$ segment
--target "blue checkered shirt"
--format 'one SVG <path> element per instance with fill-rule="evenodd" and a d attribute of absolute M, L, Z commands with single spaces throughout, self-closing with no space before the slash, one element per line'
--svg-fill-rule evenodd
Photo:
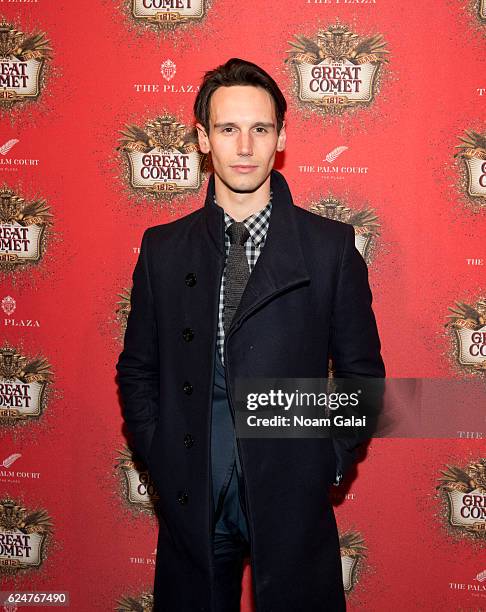
<path fill-rule="evenodd" d="M 271 191 L 269 203 L 261 210 L 251 215 L 243 221 L 249 232 L 250 236 L 245 244 L 246 254 L 250 272 L 251 273 L 257 261 L 265 242 L 271 214 L 272 204 L 272 193 Z M 226 263 L 221 280 L 220 293 L 218 323 L 217 346 L 223 364 L 224 366 L 224 341 L 225 337 L 223 323 L 224 297 L 226 270 Z M 231 225 L 235 220 L 224 211 L 224 216 L 225 230 Z M 227 259 L 230 247 L 230 239 L 228 235 L 225 231 L 225 247 L 226 257 Z M 217 204 L 215 197 L 213 201 Z"/>

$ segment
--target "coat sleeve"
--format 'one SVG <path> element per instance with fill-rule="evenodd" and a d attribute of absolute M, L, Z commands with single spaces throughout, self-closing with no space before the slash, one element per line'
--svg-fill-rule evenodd
<path fill-rule="evenodd" d="M 131 306 L 124 339 L 124 347 L 117 362 L 118 382 L 122 403 L 122 412 L 127 427 L 132 437 L 134 448 L 148 466 L 148 457 L 157 419 L 159 407 L 159 364 L 158 339 L 154 300 L 151 286 L 149 268 L 149 242 L 150 230 L 146 230 L 143 236 L 139 257 L 133 273 L 133 285 L 131 295 Z"/>
<path fill-rule="evenodd" d="M 333 374 L 336 379 L 357 378 L 385 378 L 385 368 L 380 352 L 381 346 L 374 314 L 372 308 L 372 294 L 369 286 L 367 265 L 355 246 L 354 226 L 346 224 L 345 233 L 331 322 L 330 353 L 333 364 Z M 343 477 L 356 459 L 356 448 L 365 440 L 357 433 L 355 437 L 348 436 L 340 438 L 333 434 L 333 442 L 337 460 L 337 470 Z M 376 415 L 379 411 L 384 385 L 377 381 L 373 385 L 372 400 L 374 404 L 371 409 Z"/>

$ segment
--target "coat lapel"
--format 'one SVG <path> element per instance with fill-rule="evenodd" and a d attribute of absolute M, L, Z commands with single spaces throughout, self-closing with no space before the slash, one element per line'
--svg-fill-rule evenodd
<path fill-rule="evenodd" d="M 301 240 L 296 222 L 294 204 L 286 181 L 282 174 L 275 170 L 271 170 L 272 211 L 265 243 L 250 277 L 233 320 L 228 336 L 235 329 L 255 310 L 274 297 L 293 287 L 310 281 L 310 277 L 306 266 L 301 244 Z M 207 227 L 213 246 L 219 253 L 224 255 L 224 220 L 223 209 L 214 202 L 214 175 L 210 176 L 205 204 L 205 215 Z"/>

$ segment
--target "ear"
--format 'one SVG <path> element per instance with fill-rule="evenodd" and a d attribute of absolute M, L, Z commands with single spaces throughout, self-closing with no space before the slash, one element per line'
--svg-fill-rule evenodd
<path fill-rule="evenodd" d="M 283 121 L 281 129 L 278 136 L 276 151 L 282 151 L 285 149 L 286 143 L 285 121 Z"/>
<path fill-rule="evenodd" d="M 206 154 L 210 152 L 210 146 L 209 139 L 207 135 L 206 131 L 203 125 L 199 123 L 196 123 L 196 127 L 198 136 L 199 147 L 202 153 Z"/>

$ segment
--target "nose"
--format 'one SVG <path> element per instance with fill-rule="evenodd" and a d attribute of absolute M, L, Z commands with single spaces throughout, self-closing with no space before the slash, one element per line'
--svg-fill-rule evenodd
<path fill-rule="evenodd" d="M 253 152 L 252 147 L 252 138 L 250 132 L 241 130 L 238 137 L 238 144 L 237 142 L 238 148 L 237 153 L 240 155 L 252 155 Z"/>

